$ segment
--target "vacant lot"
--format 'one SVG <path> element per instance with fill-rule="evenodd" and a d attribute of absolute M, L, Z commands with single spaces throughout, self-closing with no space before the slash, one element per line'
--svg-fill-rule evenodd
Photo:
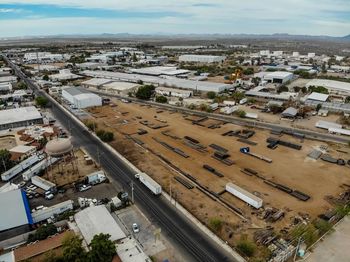
<path fill-rule="evenodd" d="M 166 163 L 168 159 L 171 165 L 190 175 L 195 178 L 197 183 L 211 192 L 220 193 L 224 190 L 226 183 L 232 182 L 263 199 L 264 203 L 264 208 L 271 207 L 285 211 L 285 218 L 274 223 L 274 227 L 281 229 L 289 226 L 293 217 L 300 216 L 313 218 L 330 208 L 331 204 L 326 200 L 325 196 L 336 196 L 345 190 L 343 184 L 350 184 L 349 167 L 341 166 L 306 157 L 313 149 L 323 145 L 333 157 L 338 158 L 350 159 L 349 155 L 336 151 L 339 146 L 307 140 L 303 141 L 286 135 L 278 138 L 284 140 L 302 145 L 302 150 L 297 150 L 279 145 L 274 151 L 266 147 L 266 139 L 272 136 L 268 131 L 255 129 L 255 135 L 249 139 L 258 145 L 249 145 L 237 141 L 237 137 L 221 136 L 226 132 L 232 130 L 241 130 L 242 127 L 213 120 L 202 121 L 199 125 L 194 125 L 189 119 L 197 119 L 193 116 L 189 116 L 131 103 L 127 104 L 115 101 L 116 106 L 106 106 L 90 110 L 92 120 L 98 123 L 98 129 L 105 129 L 115 132 L 115 141 L 110 144 L 142 170 L 147 173 L 160 183 L 167 192 L 171 191 L 174 197 L 204 223 L 208 225 L 211 218 L 218 217 L 224 222 L 218 233 L 224 238 L 231 242 L 233 232 L 233 238 L 248 228 L 260 228 L 269 225 L 261 216 L 261 210 L 258 212 L 227 192 L 222 194 L 221 198 L 242 211 L 243 216 L 240 216 L 220 203 L 214 200 L 197 187 L 189 190 L 173 178 L 181 175 Z M 304 202 L 268 185 L 256 176 L 247 176 L 240 171 L 244 168 L 250 168 L 256 171 L 263 177 L 307 194 L 311 197 L 308 201 Z M 230 166 L 226 165 L 212 157 L 215 150 L 208 146 L 213 143 L 227 149 L 234 164 Z M 200 152 L 186 145 L 183 139 L 185 135 L 197 140 L 206 148 Z M 240 153 L 240 148 L 250 146 L 251 152 L 272 159 L 272 164 L 253 157 Z M 170 150 L 158 142 L 163 142 L 182 151 L 190 157 L 186 158 Z M 204 163 L 211 166 L 225 176 L 218 177 L 203 168 Z M 165 126 L 157 129 L 153 129 L 139 122 L 145 120 L 153 126 Z M 140 128 L 149 133 L 141 135 L 137 134 Z M 215 126 L 220 128 L 207 128 Z"/>

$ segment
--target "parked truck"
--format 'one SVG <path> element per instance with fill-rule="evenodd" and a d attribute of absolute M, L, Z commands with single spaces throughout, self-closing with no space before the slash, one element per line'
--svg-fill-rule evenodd
<path fill-rule="evenodd" d="M 160 195 L 162 191 L 162 189 L 160 185 L 150 177 L 147 174 L 143 173 L 138 173 L 140 174 L 136 174 L 135 177 L 136 178 L 143 184 L 155 195 Z"/>
<path fill-rule="evenodd" d="M 49 192 L 54 193 L 56 190 L 56 184 L 53 183 L 41 177 L 37 176 L 33 176 L 31 179 L 32 184 L 46 191 L 51 191 Z"/>
<path fill-rule="evenodd" d="M 87 175 L 86 179 L 86 183 L 89 184 L 94 185 L 104 182 L 106 179 L 106 177 L 103 171 L 101 170 L 99 171 L 97 171 L 88 175 Z"/>
<path fill-rule="evenodd" d="M 259 209 L 263 204 L 263 200 L 260 198 L 232 183 L 227 183 L 226 186 L 226 191 L 230 193 L 243 201 L 257 209 Z"/>

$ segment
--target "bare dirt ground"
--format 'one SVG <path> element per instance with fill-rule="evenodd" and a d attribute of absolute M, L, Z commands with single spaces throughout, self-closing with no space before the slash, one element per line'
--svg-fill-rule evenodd
<path fill-rule="evenodd" d="M 262 228 L 268 225 L 265 221 L 259 218 L 256 211 L 238 199 L 228 193 L 223 193 L 223 198 L 242 210 L 246 221 L 204 194 L 197 188 L 189 190 L 172 178 L 178 174 L 172 170 L 153 153 L 155 153 L 169 160 L 174 165 L 197 179 L 198 183 L 215 192 L 219 192 L 223 190 L 227 182 L 232 182 L 263 199 L 265 207 L 271 207 L 282 209 L 286 212 L 285 218 L 274 223 L 274 227 L 281 229 L 291 224 L 291 219 L 297 215 L 307 213 L 312 219 L 332 206 L 324 197 L 330 195 L 336 196 L 343 191 L 342 183 L 350 184 L 350 177 L 349 168 L 328 163 L 321 160 L 312 160 L 306 156 L 312 149 L 322 145 L 328 145 L 330 154 L 337 158 L 350 159 L 349 155 L 335 151 L 336 146 L 308 140 L 302 141 L 285 135 L 281 139 L 303 145 L 300 151 L 281 146 L 274 150 L 268 149 L 266 139 L 271 136 L 268 131 L 258 130 L 250 140 L 259 143 L 255 146 L 250 146 L 252 152 L 273 159 L 271 164 L 239 152 L 240 148 L 248 145 L 236 141 L 235 137 L 221 136 L 225 131 L 243 129 L 232 124 L 221 125 L 219 129 L 210 129 L 206 127 L 214 123 L 214 119 L 203 122 L 204 126 L 193 125 L 191 121 L 185 120 L 182 114 L 165 111 L 157 114 L 158 109 L 131 103 L 127 104 L 115 101 L 116 107 L 106 106 L 90 110 L 92 117 L 98 124 L 98 128 L 107 129 L 114 132 L 116 140 L 110 144 L 142 170 L 147 173 L 160 183 L 166 191 L 176 192 L 178 201 L 204 223 L 208 225 L 210 218 L 217 217 L 224 221 L 224 225 L 218 234 L 233 245 L 233 240 L 242 232 L 247 233 L 248 228 Z M 212 158 L 213 148 L 207 147 L 208 152 L 201 153 L 185 145 L 181 139 L 176 139 L 163 135 L 161 131 L 167 131 L 180 138 L 187 136 L 193 137 L 206 146 L 213 143 L 217 144 L 229 150 L 230 157 L 236 164 L 228 166 Z M 254 169 L 267 178 L 310 195 L 311 199 L 306 202 L 300 201 L 285 193 L 269 186 L 256 177 L 243 174 L 240 170 L 248 167 Z M 153 136 L 185 152 L 190 158 L 185 158 L 173 152 L 156 142 Z M 169 126 L 158 129 L 152 129 L 139 123 L 143 119 L 155 124 L 166 124 Z M 202 164 L 207 164 L 215 168 L 225 176 L 220 178 L 202 168 Z M 125 138 L 125 133 L 145 143 L 141 147 L 131 140 Z M 135 134 L 139 128 L 147 130 L 149 134 L 141 135 Z M 233 232 L 233 238 L 228 237 Z"/>
<path fill-rule="evenodd" d="M 0 149 L 6 149 L 8 150 L 16 146 L 17 145 L 16 140 L 13 136 L 6 136 L 4 137 L 0 137 Z"/>

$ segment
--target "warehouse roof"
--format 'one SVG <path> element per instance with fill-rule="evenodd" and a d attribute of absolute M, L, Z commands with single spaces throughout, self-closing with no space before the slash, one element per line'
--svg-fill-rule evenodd
<path fill-rule="evenodd" d="M 297 115 L 298 111 L 296 108 L 290 107 L 286 109 L 282 112 L 282 116 L 287 117 L 295 117 Z"/>
<path fill-rule="evenodd" d="M 306 98 L 309 100 L 321 101 L 323 102 L 327 101 L 327 100 L 329 96 L 328 94 L 324 94 L 315 92 L 313 92 Z"/>
<path fill-rule="evenodd" d="M 25 154 L 35 149 L 37 147 L 33 146 L 19 145 L 18 145 L 14 147 L 9 150 L 11 152 L 19 153 L 24 154 Z"/>
<path fill-rule="evenodd" d="M 118 91 L 128 90 L 136 87 L 140 85 L 133 83 L 126 82 L 114 81 L 113 82 L 106 84 L 103 85 L 103 88 L 107 89 L 120 90 Z"/>
<path fill-rule="evenodd" d="M 104 205 L 95 206 L 89 207 L 77 213 L 74 217 L 77 224 L 84 238 L 89 245 L 91 241 L 96 234 L 103 233 L 111 235 L 110 240 L 114 241 L 125 238 L 126 236 L 125 234 Z"/>
<path fill-rule="evenodd" d="M 346 92 L 350 92 L 350 83 L 342 82 L 333 80 L 319 79 L 313 79 L 307 83 L 306 86 L 306 87 L 313 86 L 322 86 L 328 89 L 329 89 Z"/>
<path fill-rule="evenodd" d="M 143 75 L 122 73 L 118 72 L 98 71 L 85 70 L 81 74 L 94 77 L 109 78 L 115 80 L 125 81 L 126 82 L 135 82 L 141 81 L 158 85 L 164 86 L 168 86 L 203 91 L 209 91 L 220 92 L 230 88 L 232 85 L 211 82 L 201 81 L 196 81 L 181 79 L 174 77 L 162 77 L 164 78 L 159 77 Z"/>
<path fill-rule="evenodd" d="M 81 83 L 82 85 L 95 86 L 101 86 L 105 84 L 110 83 L 111 81 L 110 79 L 98 78 L 92 78 L 92 79 L 85 81 Z"/>
<path fill-rule="evenodd" d="M 154 90 L 157 91 L 161 91 L 170 92 L 177 93 L 186 94 L 190 94 L 194 91 L 188 90 L 178 89 L 174 88 L 164 87 L 158 87 Z"/>
<path fill-rule="evenodd" d="M 0 210 L 6 210 L 6 212 L 2 212 L 0 219 L 0 231 L 6 230 L 28 224 L 32 224 L 32 219 L 29 206 L 28 201 L 25 194 L 20 188 L 16 190 L 12 190 L 7 192 L 0 193 Z"/>
<path fill-rule="evenodd" d="M 274 71 L 276 72 L 272 72 L 265 75 L 264 78 L 284 78 L 289 77 L 293 75 L 293 73 L 282 71 Z"/>
<path fill-rule="evenodd" d="M 166 66 L 156 66 L 152 67 L 149 67 L 134 69 L 129 70 L 134 73 L 141 74 L 158 76 L 161 75 L 169 75 L 176 76 L 174 75 L 184 74 L 189 72 L 189 70 L 183 69 L 177 69 L 176 67 L 170 66 L 172 67 Z"/>
<path fill-rule="evenodd" d="M 74 96 L 86 93 L 90 93 L 90 92 L 84 89 L 75 87 L 66 87 L 68 88 L 64 88 L 63 90 L 73 96 Z"/>
<path fill-rule="evenodd" d="M 35 119 L 40 119 L 43 117 L 42 116 L 35 106 L 31 106 L 29 107 L 23 107 L 12 109 L 4 110 L 0 111 L 0 125 L 2 125 L 19 122 L 28 121 Z"/>

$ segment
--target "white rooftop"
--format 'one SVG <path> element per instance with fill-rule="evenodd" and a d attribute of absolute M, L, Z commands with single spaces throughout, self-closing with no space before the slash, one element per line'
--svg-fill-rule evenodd
<path fill-rule="evenodd" d="M 114 81 L 113 82 L 106 84 L 103 85 L 103 88 L 108 89 L 118 90 L 120 91 L 132 89 L 140 85 L 133 83 L 126 82 Z"/>
<path fill-rule="evenodd" d="M 112 216 L 104 205 L 95 206 L 89 207 L 77 213 L 74 217 L 77 224 L 84 238 L 89 245 L 91 241 L 96 234 L 102 233 L 111 235 L 110 240 L 114 241 L 122 239 L 126 237 L 125 233 L 122 230 Z"/>
<path fill-rule="evenodd" d="M 152 260 L 144 253 L 139 245 L 135 240 L 134 238 L 130 237 L 126 238 L 121 241 L 116 245 L 117 253 L 121 260 L 121 261 L 126 262 L 151 262 Z"/>
<path fill-rule="evenodd" d="M 274 71 L 276 72 L 272 72 L 265 75 L 264 77 L 269 78 L 280 78 L 291 77 L 289 76 L 293 75 L 293 73 L 282 71 Z"/>
<path fill-rule="evenodd" d="M 34 146 L 18 145 L 14 147 L 9 150 L 11 152 L 20 153 L 24 154 L 33 150 L 37 147 Z"/>
<path fill-rule="evenodd" d="M 148 67 L 136 69 L 131 69 L 130 71 L 134 73 L 140 74 L 151 75 L 159 76 L 160 75 L 170 75 L 174 76 L 175 75 L 184 74 L 189 72 L 189 70 L 183 69 L 178 69 L 175 67 L 171 66 L 157 66 L 153 67 Z"/>
<path fill-rule="evenodd" d="M 101 86 L 103 85 L 111 82 L 111 79 L 97 78 L 92 78 L 92 79 L 85 81 L 81 83 L 82 85 L 97 86 Z"/>
<path fill-rule="evenodd" d="M 307 83 L 306 86 L 306 87 L 315 86 L 322 86 L 328 89 L 335 90 L 335 91 L 348 92 L 350 93 L 350 83 L 343 82 L 339 81 L 322 79 L 313 79 Z"/>
<path fill-rule="evenodd" d="M 8 124 L 13 123 L 25 121 L 29 121 L 35 119 L 40 119 L 43 117 L 42 116 L 35 106 L 31 106 L 29 107 L 22 107 L 13 109 L 9 109 L 0 111 L 0 125 Z"/>
<path fill-rule="evenodd" d="M 329 96 L 328 94 L 324 94 L 315 92 L 313 92 L 306 98 L 309 100 L 313 100 L 325 102 L 328 98 Z"/>

